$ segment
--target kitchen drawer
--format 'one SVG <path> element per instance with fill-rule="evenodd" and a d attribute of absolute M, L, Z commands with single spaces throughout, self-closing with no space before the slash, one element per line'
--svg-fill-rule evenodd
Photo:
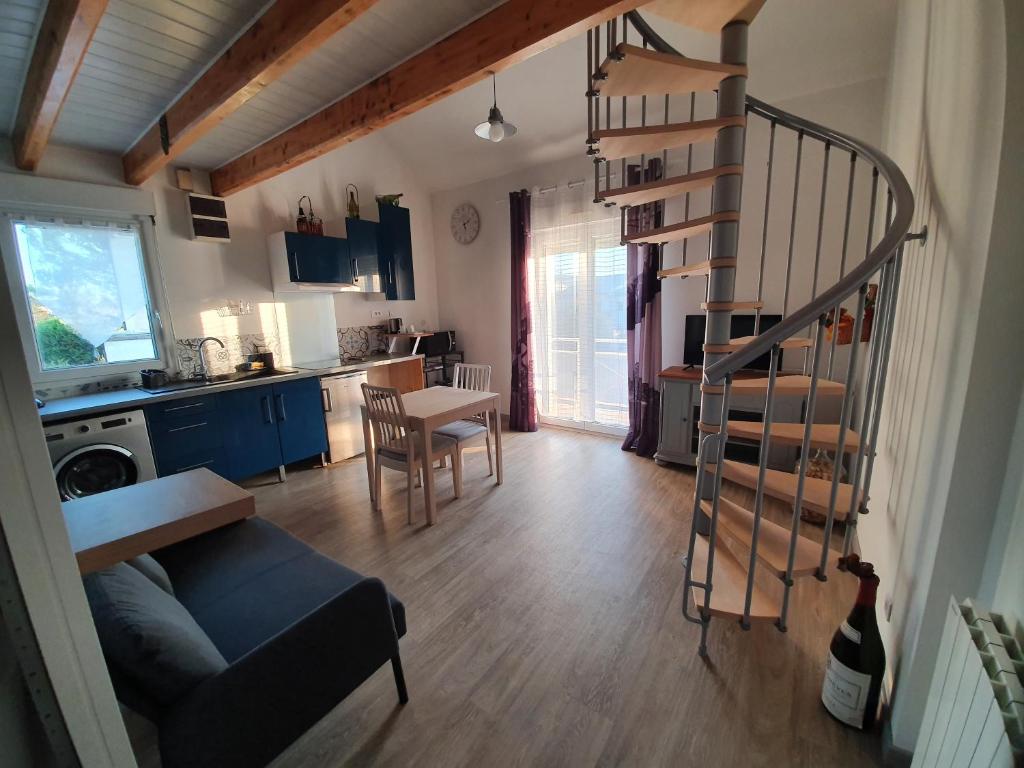
<path fill-rule="evenodd" d="M 182 416 L 194 416 L 209 413 L 217 409 L 217 393 L 208 393 L 207 394 L 185 398 L 176 399 L 146 406 L 145 411 L 147 420 L 150 424 Z"/>
<path fill-rule="evenodd" d="M 163 454 L 157 454 L 156 460 L 158 475 L 162 477 L 204 467 L 222 476 L 227 477 L 227 464 L 224 449 L 220 446 L 206 446 L 192 452 L 175 456 Z"/>
<path fill-rule="evenodd" d="M 223 444 L 222 429 L 216 412 L 190 412 L 180 415 L 174 415 L 163 420 L 151 423 L 149 428 L 151 443 L 156 454 L 175 457 L 195 452 L 200 446 L 219 447 Z"/>

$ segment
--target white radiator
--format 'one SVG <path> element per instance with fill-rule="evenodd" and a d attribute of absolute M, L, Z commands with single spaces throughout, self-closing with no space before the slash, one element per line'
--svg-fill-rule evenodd
<path fill-rule="evenodd" d="M 1011 635 L 1002 616 L 979 609 L 968 600 L 961 604 L 951 599 L 923 722 L 914 753 L 913 768 L 1008 768 L 1024 764 L 1024 688 L 1020 683 L 1024 677 L 1024 662 L 1019 644 Z"/>

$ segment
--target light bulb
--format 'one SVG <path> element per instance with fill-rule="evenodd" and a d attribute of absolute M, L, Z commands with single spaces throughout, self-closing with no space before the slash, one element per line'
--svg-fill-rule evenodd
<path fill-rule="evenodd" d="M 502 123 L 498 122 L 491 122 L 488 133 L 489 140 L 496 143 L 501 141 L 504 137 L 505 132 Z"/>

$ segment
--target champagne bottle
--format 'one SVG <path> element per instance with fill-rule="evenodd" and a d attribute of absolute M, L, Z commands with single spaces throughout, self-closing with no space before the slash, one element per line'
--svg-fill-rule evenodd
<path fill-rule="evenodd" d="M 877 588 L 879 581 L 872 564 L 860 561 L 856 554 L 845 559 L 846 569 L 860 579 L 859 590 L 855 604 L 847 618 L 834 633 L 829 650 L 822 692 L 822 701 L 827 711 L 839 721 L 862 730 L 870 730 L 876 719 L 881 688 L 885 667 L 885 654 L 878 628 L 875 608 Z"/>

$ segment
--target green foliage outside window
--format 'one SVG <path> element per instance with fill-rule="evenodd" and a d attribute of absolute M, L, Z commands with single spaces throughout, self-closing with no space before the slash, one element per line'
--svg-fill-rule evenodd
<path fill-rule="evenodd" d="M 71 327 L 58 318 L 51 316 L 36 323 L 36 332 L 39 353 L 45 368 L 59 368 L 94 364 L 104 362 L 102 355 L 98 354 L 98 350 Z"/>

